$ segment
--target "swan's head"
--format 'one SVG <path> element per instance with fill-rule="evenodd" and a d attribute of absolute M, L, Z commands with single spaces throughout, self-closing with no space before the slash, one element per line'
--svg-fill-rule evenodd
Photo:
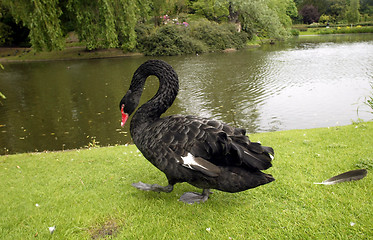
<path fill-rule="evenodd" d="M 129 116 L 133 113 L 137 106 L 139 102 L 141 95 L 142 94 L 137 94 L 137 93 L 130 90 L 127 91 L 127 92 L 120 102 L 119 107 L 121 111 L 122 117 L 121 126 L 123 127 L 126 122 L 127 121 Z"/>

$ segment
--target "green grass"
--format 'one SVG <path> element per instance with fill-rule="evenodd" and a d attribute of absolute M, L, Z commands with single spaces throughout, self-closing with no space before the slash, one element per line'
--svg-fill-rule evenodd
<path fill-rule="evenodd" d="M 373 161 L 373 122 L 365 122 L 348 126 L 317 129 L 285 131 L 255 134 L 251 135 L 251 139 L 274 147 L 276 154 L 273 167 L 268 170 L 277 180 L 273 183 L 240 193 L 231 194 L 215 190 L 207 203 L 188 205 L 177 201 L 183 192 L 197 189 L 185 183 L 176 185 L 173 193 L 142 192 L 129 185 L 140 180 L 144 182 L 166 184 L 165 176 L 144 159 L 134 146 L 105 147 L 61 152 L 17 154 L 0 157 L 0 239 L 56 239 L 96 239 L 108 237 L 119 239 L 373 239 L 372 217 L 373 195 L 372 175 Z M 357 168 L 368 168 L 368 176 L 360 181 L 348 182 L 328 186 L 312 184 L 324 180 L 340 173 Z M 56 225 L 56 231 L 51 235 L 47 228 Z"/>
<path fill-rule="evenodd" d="M 302 35 L 306 35 L 325 34 L 350 34 L 369 33 L 373 33 L 373 26 L 362 26 L 352 27 L 346 26 L 348 27 L 335 27 L 325 28 L 326 27 L 319 28 L 308 28 L 307 31 L 300 31 L 299 34 Z"/>

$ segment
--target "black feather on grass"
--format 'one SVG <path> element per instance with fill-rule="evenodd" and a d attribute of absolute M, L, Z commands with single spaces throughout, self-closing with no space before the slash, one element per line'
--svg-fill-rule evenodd
<path fill-rule="evenodd" d="M 367 170 L 365 169 L 359 169 L 355 170 L 352 170 L 338 175 L 324 181 L 320 183 L 313 183 L 316 184 L 330 185 L 334 184 L 348 181 L 352 181 L 359 180 L 363 178 L 367 175 Z"/>

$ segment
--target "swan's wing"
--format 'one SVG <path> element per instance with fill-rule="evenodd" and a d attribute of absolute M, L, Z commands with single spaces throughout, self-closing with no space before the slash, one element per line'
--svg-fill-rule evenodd
<path fill-rule="evenodd" d="M 203 147 L 208 155 L 206 158 L 220 166 L 235 166 L 246 167 L 255 170 L 262 170 L 267 169 L 272 166 L 271 162 L 273 158 L 274 152 L 272 148 L 263 146 L 259 143 L 251 142 L 246 135 L 246 130 L 244 129 L 232 127 L 222 122 L 213 120 L 191 117 L 191 125 L 201 122 L 202 124 L 199 128 L 205 137 L 196 142 L 192 147 L 192 152 L 196 153 L 197 156 L 204 154 Z"/>
<path fill-rule="evenodd" d="M 209 176 L 216 176 L 220 173 L 219 166 L 230 166 L 241 167 L 254 170 L 262 170 L 270 167 L 273 153 L 273 149 L 269 147 L 265 147 L 258 143 L 250 142 L 248 137 L 244 135 L 246 130 L 234 128 L 221 122 L 189 116 L 173 116 L 163 119 L 168 131 L 164 131 L 161 140 L 167 146 L 174 151 L 176 155 L 180 156 L 180 163 L 184 166 L 194 170 L 199 171 Z"/>
<path fill-rule="evenodd" d="M 194 156 L 190 153 L 189 153 L 185 156 L 181 156 L 182 161 L 181 162 L 182 166 L 201 172 L 206 175 L 212 177 L 217 177 L 220 173 L 221 171 L 219 167 L 203 158 Z"/>

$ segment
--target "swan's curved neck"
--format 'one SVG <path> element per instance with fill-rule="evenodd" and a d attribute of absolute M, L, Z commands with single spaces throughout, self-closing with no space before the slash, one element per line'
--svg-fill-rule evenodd
<path fill-rule="evenodd" d="M 133 92 L 137 92 L 141 95 L 143 89 L 145 84 L 146 79 L 151 75 L 155 75 L 159 80 L 159 88 L 156 94 L 147 102 L 140 107 L 135 113 L 131 121 L 131 132 L 135 129 L 142 129 L 146 125 L 151 123 L 159 119 L 162 114 L 170 107 L 175 99 L 178 92 L 179 87 L 178 82 L 178 77 L 175 71 L 167 64 L 153 64 L 155 65 L 148 64 L 146 67 L 140 68 L 136 71 L 132 80 L 130 88 Z"/>

